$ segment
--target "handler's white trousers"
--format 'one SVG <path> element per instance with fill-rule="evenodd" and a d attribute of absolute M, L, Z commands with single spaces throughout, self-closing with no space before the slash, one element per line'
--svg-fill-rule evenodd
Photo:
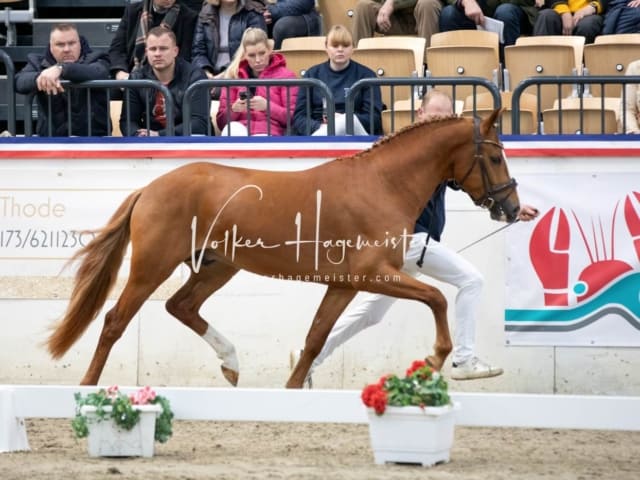
<path fill-rule="evenodd" d="M 421 273 L 459 288 L 455 302 L 455 312 L 456 320 L 454 340 L 453 362 L 460 363 L 470 358 L 474 353 L 476 311 L 480 301 L 484 279 L 478 270 L 459 254 L 436 241 L 430 239 L 421 269 L 417 266 L 426 238 L 426 233 L 416 233 L 413 237 L 405 256 L 404 271 L 417 277 Z M 360 302 L 351 306 L 339 317 L 329 335 L 321 352 L 313 362 L 312 369 L 319 365 L 337 348 L 360 331 L 379 323 L 397 298 L 367 292 Z"/>

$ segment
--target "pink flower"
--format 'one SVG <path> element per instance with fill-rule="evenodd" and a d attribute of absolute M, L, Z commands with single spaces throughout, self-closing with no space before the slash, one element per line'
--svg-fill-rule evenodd
<path fill-rule="evenodd" d="M 107 393 L 107 397 L 112 398 L 116 398 L 119 393 L 119 388 L 117 385 L 113 385 L 108 387 L 106 393 Z"/>
<path fill-rule="evenodd" d="M 129 397 L 133 405 L 143 405 L 151 403 L 156 397 L 156 393 L 149 386 L 145 386 Z"/>

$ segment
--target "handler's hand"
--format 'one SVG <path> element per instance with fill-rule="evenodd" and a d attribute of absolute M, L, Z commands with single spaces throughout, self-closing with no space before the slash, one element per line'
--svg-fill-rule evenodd
<path fill-rule="evenodd" d="M 535 219 L 539 214 L 538 209 L 532 206 L 528 205 L 522 205 L 520 211 L 518 215 L 518 219 L 522 221 L 529 221 Z"/>

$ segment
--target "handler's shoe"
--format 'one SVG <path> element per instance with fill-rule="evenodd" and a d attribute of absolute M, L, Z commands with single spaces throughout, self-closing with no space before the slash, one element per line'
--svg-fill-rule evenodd
<path fill-rule="evenodd" d="M 453 363 L 453 367 L 451 371 L 451 378 L 455 380 L 467 380 L 492 377 L 500 375 L 504 372 L 502 368 L 494 367 L 483 361 L 477 357 L 474 356 L 464 362 L 460 363 Z"/>
<path fill-rule="evenodd" d="M 293 371 L 299 360 L 302 354 L 303 349 L 298 349 L 300 350 L 295 350 L 290 352 L 290 370 Z M 306 388 L 311 389 L 313 388 L 312 371 L 309 371 L 305 380 L 304 385 Z"/>

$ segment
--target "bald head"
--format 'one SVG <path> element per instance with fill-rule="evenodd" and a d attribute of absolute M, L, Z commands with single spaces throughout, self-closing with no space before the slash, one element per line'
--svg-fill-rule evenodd
<path fill-rule="evenodd" d="M 454 115 L 453 106 L 453 102 L 450 96 L 446 93 L 440 90 L 432 89 L 424 95 L 421 105 L 418 109 L 417 114 L 419 120 L 424 121 L 431 120 L 437 118 L 449 117 Z"/>

